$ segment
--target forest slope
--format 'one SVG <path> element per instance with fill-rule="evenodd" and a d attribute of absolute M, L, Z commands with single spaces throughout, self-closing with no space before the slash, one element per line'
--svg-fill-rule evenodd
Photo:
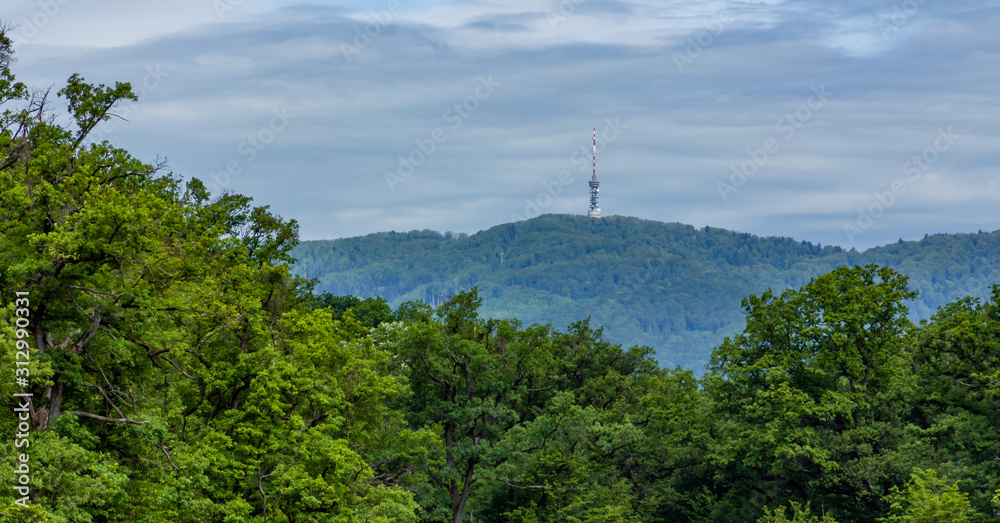
<path fill-rule="evenodd" d="M 299 273 L 319 280 L 318 292 L 365 297 L 382 296 L 394 305 L 410 299 L 438 303 L 461 290 L 477 286 L 483 299 L 482 315 L 501 318 L 518 318 L 525 323 L 550 323 L 559 328 L 589 316 L 613 340 L 624 345 L 644 344 L 654 348 L 661 365 L 680 365 L 700 373 L 713 347 L 745 325 L 740 302 L 744 297 L 771 289 L 777 292 L 805 284 L 811 278 L 840 266 L 878 262 L 910 277 L 910 286 L 921 294 L 909 304 L 912 320 L 926 319 L 940 306 L 963 295 L 986 296 L 989 284 L 1000 279 L 1000 233 L 930 235 L 920 241 L 896 243 L 859 252 L 784 238 L 757 236 L 725 230 L 615 216 L 595 220 L 575 215 L 544 215 L 527 221 L 500 225 L 470 236 L 430 231 L 388 232 L 346 239 L 304 242 L 294 250 Z"/>

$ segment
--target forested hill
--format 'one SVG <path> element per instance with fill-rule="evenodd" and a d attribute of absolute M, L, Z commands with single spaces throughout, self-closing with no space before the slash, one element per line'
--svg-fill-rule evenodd
<path fill-rule="evenodd" d="M 746 295 L 801 286 L 811 278 L 841 265 L 879 263 L 895 269 L 910 277 L 910 286 L 921 293 L 910 305 L 911 320 L 927 319 L 939 306 L 964 295 L 986 296 L 989 284 L 1000 280 L 1000 233 L 934 235 L 915 242 L 901 242 L 860 252 L 785 238 L 762 237 L 715 228 L 698 229 L 687 225 L 613 216 L 596 220 L 576 215 L 545 215 L 526 221 L 502 225 L 471 235 L 423 231 L 380 233 L 347 239 L 303 242 L 294 252 L 299 273 L 320 281 L 317 291 L 365 297 L 382 296 L 394 305 L 407 300 L 434 302 L 476 285 L 483 299 L 482 313 L 487 316 L 521 319 L 524 323 L 550 323 L 560 328 L 589 315 L 611 340 L 625 345 L 640 344 L 653 346 L 662 365 L 680 365 L 700 372 L 715 344 L 743 328 L 744 318 L 740 303 Z"/>

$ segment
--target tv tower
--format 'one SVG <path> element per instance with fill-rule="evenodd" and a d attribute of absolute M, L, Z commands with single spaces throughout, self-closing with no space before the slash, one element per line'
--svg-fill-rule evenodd
<path fill-rule="evenodd" d="M 596 175 L 596 128 L 593 129 L 593 143 L 592 147 L 593 161 L 593 172 L 592 179 L 589 183 L 590 189 L 590 204 L 588 216 L 594 218 L 600 218 L 600 209 L 598 205 L 599 182 Z"/>

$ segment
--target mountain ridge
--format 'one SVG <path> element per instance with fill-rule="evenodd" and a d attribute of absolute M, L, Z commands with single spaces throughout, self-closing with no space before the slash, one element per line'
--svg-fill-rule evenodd
<path fill-rule="evenodd" d="M 762 237 L 747 233 L 613 215 L 597 220 L 583 216 L 546 214 L 529 220 L 498 225 L 471 235 L 430 231 L 384 232 L 344 239 L 304 241 L 294 251 L 297 273 L 318 280 L 317 292 L 364 297 L 382 296 L 395 306 L 408 299 L 437 303 L 455 292 L 477 286 L 483 299 L 483 316 L 519 319 L 526 323 L 551 323 L 559 328 L 588 316 L 615 343 L 653 346 L 661 363 L 700 371 L 716 343 L 742 329 L 741 298 L 770 289 L 776 293 L 805 284 L 813 277 L 843 265 L 880 263 L 909 276 L 911 287 L 921 292 L 911 305 L 911 319 L 926 319 L 940 306 L 963 295 L 984 296 L 989 284 L 1000 279 L 1000 232 L 929 235 L 920 241 L 904 241 L 859 251 L 847 251 L 838 246 L 821 246 L 784 237 Z"/>

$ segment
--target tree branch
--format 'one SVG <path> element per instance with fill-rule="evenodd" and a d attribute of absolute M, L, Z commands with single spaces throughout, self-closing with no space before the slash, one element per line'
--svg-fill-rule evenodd
<path fill-rule="evenodd" d="M 125 418 L 116 419 L 80 411 L 66 411 L 66 412 L 80 417 L 84 417 L 111 423 L 126 423 L 140 425 L 149 423 L 149 420 L 142 420 L 142 421 Z"/>
<path fill-rule="evenodd" d="M 94 337 L 100 326 L 101 320 L 101 312 L 99 307 L 95 306 L 92 314 L 88 315 L 92 322 L 91 328 L 89 332 L 83 334 L 73 345 L 71 349 L 71 353 L 77 353 L 85 347 L 91 340 Z"/>
<path fill-rule="evenodd" d="M 571 490 L 577 488 L 583 488 L 589 486 L 589 484 L 583 484 L 573 487 L 554 487 L 543 485 L 518 485 L 502 479 L 496 478 L 483 478 L 485 479 L 489 479 L 500 482 L 508 486 L 524 490 L 533 489 L 561 491 Z"/>
<path fill-rule="evenodd" d="M 173 462 L 170 455 L 165 446 L 157 445 L 153 444 L 158 448 L 164 453 L 167 458 L 169 463 L 174 470 L 180 470 Z"/>
<path fill-rule="evenodd" d="M 84 383 L 84 385 L 92 388 L 96 388 L 102 395 L 107 402 L 119 415 L 121 419 L 125 419 L 124 413 L 119 409 L 115 403 L 111 401 L 109 396 L 101 386 L 95 384 L 89 383 Z"/>

